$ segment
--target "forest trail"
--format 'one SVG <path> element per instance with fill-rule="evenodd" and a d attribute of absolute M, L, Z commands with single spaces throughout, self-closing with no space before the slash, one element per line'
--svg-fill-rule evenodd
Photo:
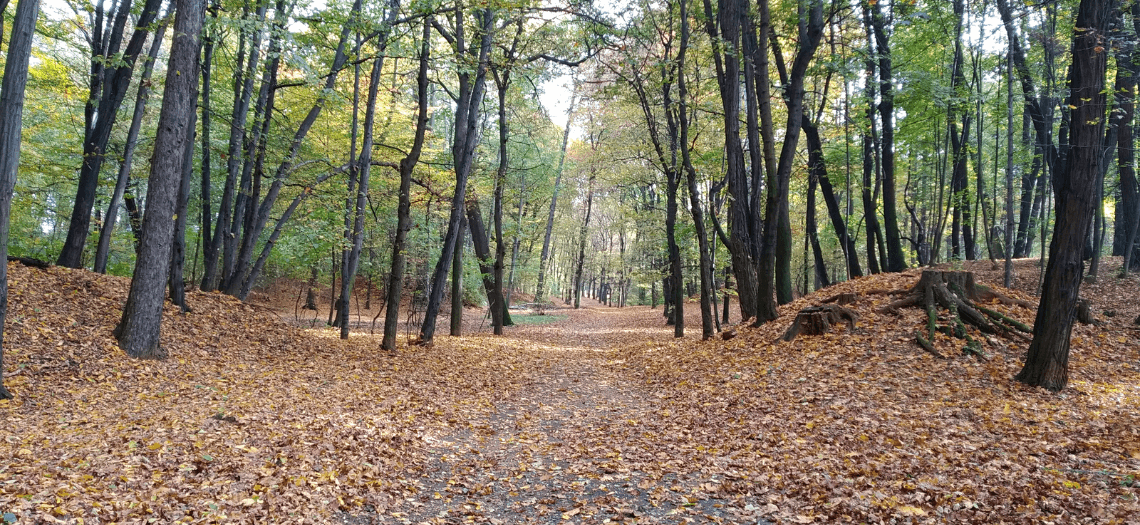
<path fill-rule="evenodd" d="M 672 339 L 672 328 L 665 326 L 660 309 L 591 307 L 576 311 L 559 310 L 551 313 L 564 318 L 549 324 L 510 328 L 499 351 L 516 352 L 533 363 L 534 374 L 523 388 L 497 403 L 491 413 L 471 423 L 469 429 L 428 440 L 430 461 L 423 469 L 409 472 L 417 491 L 391 503 L 381 521 L 420 524 L 481 522 L 500 523 L 612 523 L 632 520 L 640 523 L 741 522 L 759 507 L 755 502 L 711 497 L 701 491 L 720 484 L 724 479 L 702 471 L 701 465 L 669 461 L 668 451 L 649 447 L 641 423 L 656 416 L 655 396 L 639 386 L 642 382 L 625 369 L 617 349 L 658 344 Z M 366 515 L 342 515 L 347 523 L 370 523 Z"/>

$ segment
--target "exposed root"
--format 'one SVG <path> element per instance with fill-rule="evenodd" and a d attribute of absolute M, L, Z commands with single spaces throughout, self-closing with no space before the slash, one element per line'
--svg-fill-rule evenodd
<path fill-rule="evenodd" d="M 973 272 L 924 270 L 916 286 L 900 292 L 903 297 L 885 306 L 882 311 L 899 315 L 901 308 L 915 307 L 924 308 L 927 314 L 926 334 L 918 334 L 915 339 L 918 345 L 934 355 L 942 356 L 933 349 L 934 333 L 940 332 L 964 341 L 963 353 L 974 355 L 985 360 L 989 358 L 982 350 L 981 343 L 969 335 L 967 326 L 971 326 L 985 334 L 995 334 L 1008 337 L 1018 331 L 1028 333 L 1032 330 L 1024 324 L 993 310 L 980 306 L 978 302 L 996 300 L 1005 304 L 1029 305 L 1027 302 L 1007 297 L 975 282 Z M 950 313 L 946 324 L 939 325 L 938 307 L 946 310 Z"/>

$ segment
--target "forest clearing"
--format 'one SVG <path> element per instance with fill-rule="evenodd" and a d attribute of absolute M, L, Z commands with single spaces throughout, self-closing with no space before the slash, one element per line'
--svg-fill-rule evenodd
<path fill-rule="evenodd" d="M 961 341 L 939 334 L 934 343 L 946 359 L 937 359 L 916 345 L 912 334 L 926 323 L 920 310 L 903 310 L 900 317 L 876 310 L 891 300 L 876 290 L 910 288 L 918 279 L 918 271 L 872 276 L 833 286 L 783 306 L 780 319 L 757 329 L 738 327 L 730 340 L 674 339 L 658 308 L 608 308 L 587 300 L 584 308 L 552 310 L 550 324 L 520 323 L 498 338 L 484 330 L 461 337 L 439 337 L 432 348 L 402 345 L 394 357 L 379 349 L 378 337 L 359 332 L 341 341 L 332 328 L 300 329 L 281 321 L 275 310 L 215 293 L 191 293 L 189 315 L 168 304 L 164 317 L 166 361 L 128 359 L 110 334 L 127 293 L 128 280 L 57 267 L 41 270 L 12 263 L 6 379 L 16 398 L 0 402 L 6 432 L 0 444 L 0 513 L 14 523 L 240 523 L 813 523 L 885 521 L 924 523 L 1135 523 L 1140 511 L 1140 371 L 1135 328 L 1137 278 L 1107 279 L 1084 290 L 1100 323 L 1074 328 L 1070 386 L 1058 394 L 1014 382 L 1027 342 L 985 338 L 984 358 L 960 352 Z M 856 294 L 857 330 L 778 341 L 798 309 L 841 293 Z M 1018 286 L 1035 286 L 1036 260 L 1017 264 Z M 1015 319 L 1031 323 L 1033 309 L 994 304 Z M 995 273 L 985 261 L 966 265 L 984 283 Z"/>

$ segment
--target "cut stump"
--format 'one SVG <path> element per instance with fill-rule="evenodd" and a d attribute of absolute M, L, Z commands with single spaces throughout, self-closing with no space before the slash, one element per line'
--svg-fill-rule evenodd
<path fill-rule="evenodd" d="M 821 335 L 830 331 L 832 326 L 846 321 L 848 325 L 848 331 L 853 331 L 858 318 L 857 314 L 852 310 L 839 306 L 827 305 L 825 306 L 814 306 L 805 308 L 800 311 L 791 325 L 780 340 L 788 342 L 793 341 L 799 334 L 812 335 Z"/>

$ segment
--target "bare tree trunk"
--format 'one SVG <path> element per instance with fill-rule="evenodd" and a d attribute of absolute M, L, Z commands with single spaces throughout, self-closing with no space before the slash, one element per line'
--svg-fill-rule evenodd
<path fill-rule="evenodd" d="M 1005 183 L 1006 190 L 1005 201 L 1005 211 L 1006 215 L 1004 245 L 1005 258 L 1003 284 L 1007 289 L 1012 287 L 1014 272 L 1012 260 L 1014 251 L 1014 242 L 1013 189 L 1013 147 L 1014 143 L 1013 134 L 1014 119 L 1013 112 L 1013 88 L 1012 59 L 1007 56 L 1006 70 L 1007 74 L 1007 137 Z"/>
<path fill-rule="evenodd" d="M 474 70 L 464 69 L 458 73 L 458 95 L 452 151 L 456 180 L 455 194 L 452 199 L 450 215 L 442 252 L 433 272 L 431 289 L 420 333 L 420 342 L 430 344 L 434 335 L 435 327 L 447 274 L 447 267 L 456 250 L 461 248 L 456 241 L 459 236 L 463 217 L 467 180 L 474 162 L 474 151 L 479 138 L 476 131 L 485 90 L 486 75 L 494 32 L 495 14 L 488 8 L 477 10 L 476 19 L 480 26 L 478 34 L 481 44 L 468 47 L 464 37 L 464 13 L 461 8 L 453 15 L 456 25 L 454 34 L 446 33 L 456 52 L 464 55 L 475 64 Z M 437 24 L 437 30 L 446 31 Z"/>
<path fill-rule="evenodd" d="M 397 225 L 392 245 L 392 258 L 387 291 L 384 330 L 381 348 L 393 353 L 396 348 L 395 340 L 398 327 L 400 302 L 402 294 L 406 264 L 405 247 L 407 233 L 411 228 L 410 205 L 410 188 L 411 176 L 422 152 L 428 119 L 428 65 L 430 57 L 430 30 L 432 17 L 428 16 L 424 21 L 417 77 L 417 103 L 418 107 L 415 134 L 413 145 L 407 156 L 400 163 L 400 184 L 398 196 Z"/>
<path fill-rule="evenodd" d="M 180 308 L 181 313 L 186 314 L 190 309 L 186 302 L 184 273 L 186 245 L 185 238 L 185 232 L 188 219 L 188 209 L 190 186 L 193 173 L 193 161 L 196 115 L 193 108 L 191 108 L 190 122 L 187 130 L 188 136 L 182 166 L 181 180 L 178 189 L 175 212 L 175 224 L 171 256 L 170 260 L 169 293 L 171 302 Z M 194 93 L 194 100 L 197 100 L 197 89 Z"/>
<path fill-rule="evenodd" d="M 133 6 L 132 0 L 121 0 L 117 6 L 112 23 L 104 30 L 102 24 L 104 13 L 100 5 L 97 9 L 97 22 L 92 33 L 92 47 L 89 97 L 85 110 L 85 121 L 83 155 L 77 190 L 66 239 L 57 262 L 62 267 L 81 268 L 101 168 L 119 108 L 127 93 L 136 59 L 141 52 L 152 25 L 162 5 L 162 0 L 146 0 L 141 12 L 133 23 L 134 30 L 124 49 L 120 49 Z"/>
<path fill-rule="evenodd" d="M 463 254 L 466 242 L 465 237 L 468 222 L 465 217 L 461 217 L 456 244 L 453 254 L 451 269 L 451 299 L 450 322 L 450 336 L 462 336 L 463 296 Z"/>
<path fill-rule="evenodd" d="M 93 269 L 97 273 L 106 273 L 107 260 L 109 256 L 110 243 L 119 212 L 119 204 L 129 181 L 134 152 L 150 92 L 150 80 L 153 70 L 153 65 L 161 47 L 166 25 L 161 23 L 156 31 L 146 59 L 145 59 L 131 124 L 129 128 L 115 188 L 109 203 L 98 241 Z"/>
<path fill-rule="evenodd" d="M 1101 160 L 1100 144 L 1102 140 L 1106 107 L 1105 78 L 1107 55 L 1103 48 L 1113 2 L 1109 0 L 1082 0 L 1077 12 L 1073 40 L 1073 60 L 1069 78 L 1070 94 L 1068 103 L 1071 113 L 1069 139 L 1061 171 L 1053 173 L 1057 205 L 1056 224 L 1045 274 L 1041 299 L 1034 325 L 1033 336 L 1024 367 L 1017 376 L 1018 381 L 1058 392 L 1067 385 L 1070 334 L 1076 310 L 1083 266 L 1081 256 L 1093 212 L 1096 180 Z"/>
<path fill-rule="evenodd" d="M 39 0 L 18 0 L 13 20 L 12 35 L 6 53 L 3 79 L 0 83 L 0 399 L 12 399 L 12 394 L 3 386 L 3 329 L 6 319 L 8 300 L 7 254 L 12 197 L 19 163 L 22 116 L 31 50 L 39 9 Z"/>
<path fill-rule="evenodd" d="M 585 249 L 587 242 L 588 229 L 592 208 L 592 202 L 594 194 L 594 184 L 596 177 L 596 172 L 591 170 L 588 182 L 588 187 L 585 213 L 580 233 L 578 254 L 574 272 L 573 302 L 575 310 L 580 308 L 580 301 L 582 289 L 582 275 L 585 257 Z"/>
<path fill-rule="evenodd" d="M 165 287 L 170 267 L 171 240 L 175 224 L 172 218 L 175 209 L 179 177 L 186 157 L 184 151 L 188 147 L 198 76 L 199 37 L 203 20 L 203 0 L 177 0 L 174 27 L 174 35 L 150 174 L 148 181 L 147 206 L 138 261 L 136 265 L 122 319 L 114 331 L 121 347 L 129 356 L 137 358 L 165 358 L 165 353 L 160 346 L 160 331 Z"/>
<path fill-rule="evenodd" d="M 539 269 L 534 303 L 542 305 L 546 294 L 545 286 L 546 266 L 550 256 L 550 249 L 552 230 L 557 204 L 558 195 L 561 183 L 571 124 L 573 123 L 577 99 L 577 83 L 575 82 L 571 94 L 566 126 L 563 131 L 563 137 L 558 167 L 556 173 L 549 211 L 546 223 L 543 246 L 539 262 Z"/>

